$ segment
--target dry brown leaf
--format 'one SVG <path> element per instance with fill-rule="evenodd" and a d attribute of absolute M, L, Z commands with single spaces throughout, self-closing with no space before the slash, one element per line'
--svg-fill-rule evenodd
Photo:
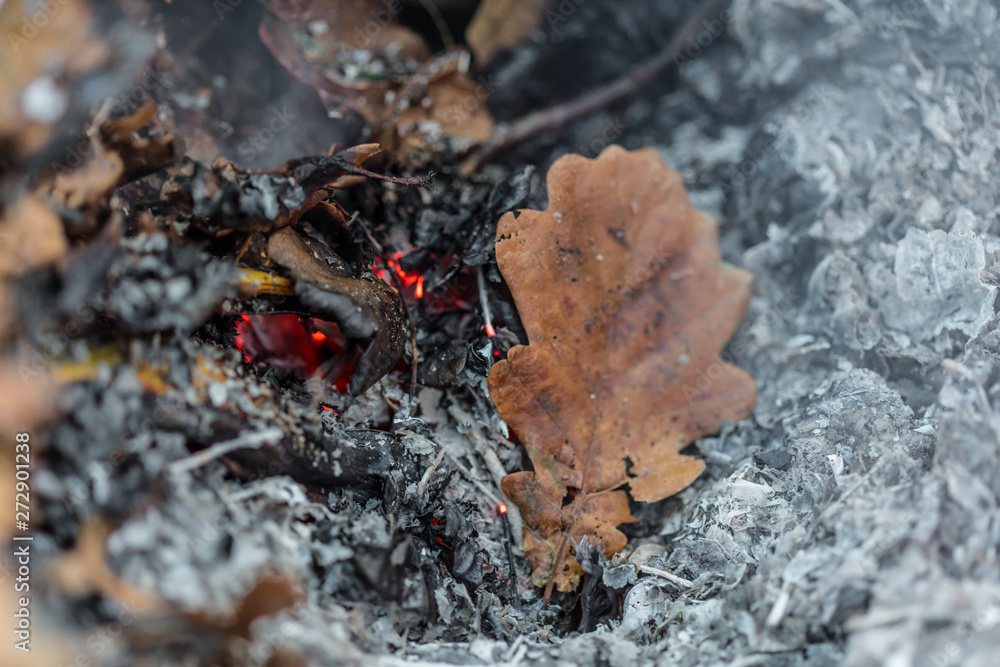
<path fill-rule="evenodd" d="M 66 253 L 68 245 L 59 216 L 36 194 L 24 194 L 0 214 L 0 279 L 8 279 L 58 260 Z M 13 356 L 0 359 L 0 427 L 8 432 L 27 431 L 50 412 L 53 406 L 47 362 L 38 353 L 33 355 Z M 13 296 L 6 280 L 0 280 L 0 341 L 9 334 L 8 328 L 14 323 Z"/>
<path fill-rule="evenodd" d="M 52 581 L 66 594 L 76 597 L 99 593 L 130 607 L 158 613 L 166 608 L 166 604 L 155 596 L 124 581 L 110 571 L 107 564 L 106 541 L 111 529 L 102 520 L 91 520 L 82 526 L 74 549 L 62 555 L 52 563 L 50 572 Z"/>
<path fill-rule="evenodd" d="M 218 642 L 221 650 L 232 651 L 234 656 L 245 650 L 245 642 L 231 643 L 232 638 L 252 639 L 254 634 L 251 628 L 257 619 L 272 616 L 299 603 L 303 598 L 300 586 L 280 573 L 263 574 L 228 614 L 221 616 L 200 612 L 186 611 L 120 579 L 109 570 L 107 564 L 106 544 L 110 529 L 103 520 L 92 520 L 82 525 L 75 549 L 56 558 L 49 571 L 51 581 L 65 593 L 75 598 L 96 593 L 108 597 L 149 623 L 130 626 L 125 640 L 134 648 L 152 652 L 185 637 Z M 286 664 L 295 664 L 291 651 L 286 657 Z M 235 660 L 233 664 L 244 664 L 246 660 Z M 0 609 L 4 600 L 0 596 Z M 4 462 L 0 460 L 0 472 Z"/>
<path fill-rule="evenodd" d="M 36 667 L 40 665 L 56 665 L 71 664 L 72 656 L 64 637 L 57 635 L 39 619 L 31 598 L 26 598 L 24 589 L 16 587 L 16 568 L 20 566 L 15 555 L 24 542 L 13 541 L 15 514 L 9 511 L 6 516 L 0 517 L 0 542 L 8 546 L 2 574 L 3 585 L 0 589 L 0 617 L 7 619 L 17 619 L 22 607 L 21 602 L 27 600 L 32 625 L 30 632 L 29 653 L 15 647 L 22 639 L 15 633 L 7 635 L 12 638 L 0 645 L 0 663 L 6 667 Z M 16 483 L 14 457 L 14 443 L 12 437 L 7 447 L 0 449 L 0 501 L 6 507 L 14 507 L 16 498 Z M 17 627 L 16 621 L 9 626 L 8 634 Z M 12 428 L 7 433 L 17 433 Z"/>
<path fill-rule="evenodd" d="M 52 399 L 54 388 L 47 368 L 38 368 L 38 358 L 28 358 L 8 357 L 0 360 L 0 428 L 9 433 L 29 431 L 55 410 L 55 404 Z"/>
<path fill-rule="evenodd" d="M 502 49 L 514 46 L 528 37 L 538 26 L 546 6 L 545 0 L 482 0 L 466 31 L 466 40 L 476 59 L 479 66 L 484 66 Z"/>
<path fill-rule="evenodd" d="M 98 208 L 118 182 L 124 171 L 123 160 L 117 152 L 105 152 L 101 150 L 95 158 L 82 167 L 73 171 L 57 174 L 52 189 L 52 196 L 66 207 L 77 210 Z"/>
<path fill-rule="evenodd" d="M 146 176 L 172 164 L 177 160 L 179 151 L 172 133 L 160 134 L 154 129 L 157 124 L 155 103 L 148 103 L 129 116 L 103 122 L 99 129 L 102 147 L 107 153 L 116 153 L 122 164 L 122 172 L 116 184 L 121 185 Z M 150 136 L 139 136 L 139 131 L 148 126 L 153 131 Z"/>
<path fill-rule="evenodd" d="M 260 30 L 261 38 L 278 60 L 291 74 L 314 87 L 332 107 L 345 105 L 356 110 L 371 125 L 376 125 L 383 111 L 386 93 L 430 56 L 421 37 L 396 21 L 398 10 L 386 0 L 276 0 L 268 5 Z"/>
<path fill-rule="evenodd" d="M 228 632 L 244 638 L 252 638 L 251 626 L 257 619 L 273 616 L 286 609 L 293 607 L 303 599 L 301 588 L 283 575 L 267 575 L 259 579 L 237 606 L 233 619 L 227 628 Z"/>
<path fill-rule="evenodd" d="M 52 110 L 46 109 L 39 117 L 34 100 L 56 98 L 54 104 L 58 104 L 59 94 L 50 92 L 57 87 L 54 78 L 67 80 L 98 66 L 111 52 L 91 31 L 93 12 L 88 3 L 82 0 L 61 0 L 54 8 L 19 2 L 0 3 L 0 34 L 4 35 L 4 54 L 0 69 L 0 136 L 7 144 L 4 149 L 14 156 L 28 155 L 41 148 L 51 137 L 57 118 L 47 118 Z M 42 21 L 38 16 L 46 18 L 41 27 L 32 21 Z M 36 109 L 36 113 L 29 113 L 25 110 Z"/>
<path fill-rule="evenodd" d="M 261 38 L 282 65 L 295 77 L 316 89 L 333 113 L 349 108 L 359 114 L 372 129 L 373 136 L 397 161 L 420 166 L 425 155 L 449 151 L 459 153 L 488 142 L 494 137 L 495 123 L 484 103 L 489 94 L 484 87 L 471 81 L 463 70 L 461 53 L 445 53 L 433 57 L 421 37 L 398 22 L 401 3 L 385 0 L 282 0 L 270 3 L 260 30 Z"/>
<path fill-rule="evenodd" d="M 518 435 L 530 455 L 535 471 L 513 473 L 502 480 L 503 491 L 521 510 L 525 521 L 524 546 L 537 585 L 574 590 L 582 573 L 571 543 L 586 536 L 609 556 L 625 547 L 627 537 L 616 526 L 632 521 L 625 485 L 637 501 L 660 501 L 686 487 L 703 471 L 704 463 L 678 452 L 697 438 L 716 431 L 724 421 L 748 417 L 757 393 L 749 374 L 722 361 L 719 354 L 744 313 L 751 287 L 751 275 L 720 262 L 715 222 L 691 206 L 678 174 L 667 167 L 654 149 L 629 152 L 613 145 L 593 161 L 573 154 L 557 160 L 548 173 L 549 209 L 504 215 L 497 228 L 497 262 L 514 297 L 530 345 L 514 347 L 489 373 L 490 394 L 501 416 Z"/>
<path fill-rule="evenodd" d="M 68 246 L 63 230 L 62 224 L 57 214 L 36 195 L 21 195 L 15 203 L 0 215 L 0 276 L 13 276 L 49 263 L 58 259 L 64 255 Z"/>
<path fill-rule="evenodd" d="M 450 141 L 452 151 L 460 154 L 473 147 L 485 144 L 494 137 L 495 123 L 485 107 L 486 91 L 456 70 L 429 81 L 426 87 L 426 93 L 420 104 L 410 106 L 383 130 L 383 135 L 390 134 L 389 149 L 396 156 L 406 160 L 408 164 L 421 164 L 420 155 L 426 153 L 434 154 L 440 151 L 440 141 Z"/>

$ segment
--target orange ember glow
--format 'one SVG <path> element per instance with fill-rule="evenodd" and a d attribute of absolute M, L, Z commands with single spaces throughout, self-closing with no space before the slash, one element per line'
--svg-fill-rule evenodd
<path fill-rule="evenodd" d="M 250 357 L 245 351 L 246 344 L 245 339 L 246 331 L 249 329 L 251 321 L 249 316 L 245 314 L 241 314 L 238 319 L 237 326 L 237 334 L 235 337 L 234 341 L 237 348 L 242 354 L 244 359 L 247 363 L 252 363 Z"/>
<path fill-rule="evenodd" d="M 491 322 L 486 322 L 485 327 L 486 332 L 489 338 L 495 336 L 495 330 Z"/>
<path fill-rule="evenodd" d="M 397 251 L 394 258 L 386 261 L 389 271 L 378 266 L 377 264 L 372 266 L 372 271 L 386 282 L 392 284 L 392 278 L 390 272 L 395 273 L 404 287 L 409 287 L 414 286 L 414 296 L 418 299 L 422 298 L 424 294 L 423 284 L 424 280 L 423 276 L 416 273 L 408 273 L 399 265 L 398 260 L 402 257 L 402 253 Z"/>
<path fill-rule="evenodd" d="M 507 507 L 505 503 L 501 502 L 498 509 L 500 514 L 506 514 L 507 512 Z"/>
<path fill-rule="evenodd" d="M 353 360 L 346 353 L 347 342 L 335 324 L 314 319 L 305 320 L 298 316 L 286 313 L 240 315 L 236 321 L 235 344 L 249 365 L 262 364 L 307 377 L 335 357 L 344 357 L 341 371 L 331 382 L 332 389 L 345 394 L 353 371 Z"/>

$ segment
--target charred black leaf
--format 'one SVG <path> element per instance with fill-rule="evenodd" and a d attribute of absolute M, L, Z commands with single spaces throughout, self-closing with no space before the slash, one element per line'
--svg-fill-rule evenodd
<path fill-rule="evenodd" d="M 462 341 L 452 341 L 431 352 L 420 366 L 418 378 L 421 384 L 433 387 L 443 387 L 451 383 L 466 366 L 468 351 L 466 344 Z"/>
<path fill-rule="evenodd" d="M 436 517 L 430 532 L 432 536 L 431 543 L 437 542 L 441 549 L 441 557 L 455 578 L 474 589 L 483 583 L 484 575 L 485 555 L 477 543 L 478 532 L 472 522 L 468 520 L 460 507 L 453 503 L 449 502 L 444 504 L 440 517 Z"/>
<path fill-rule="evenodd" d="M 222 236 L 237 231 L 261 231 L 294 225 L 303 214 L 328 196 L 324 188 L 344 176 L 353 173 L 415 185 L 427 184 L 425 179 L 394 179 L 360 169 L 359 165 L 382 149 L 376 144 L 364 144 L 343 151 L 332 156 L 309 157 L 291 161 L 275 169 L 261 170 L 245 170 L 219 159 L 208 169 L 203 164 L 184 165 L 189 177 L 179 172 L 163 187 L 162 197 L 189 214 L 196 231 L 206 236 Z"/>
<path fill-rule="evenodd" d="M 485 206 L 475 217 L 475 224 L 467 226 L 468 231 L 463 245 L 465 249 L 463 260 L 466 264 L 476 266 L 485 264 L 493 258 L 497 222 L 504 213 L 521 208 L 528 197 L 535 168 L 529 165 L 524 167 L 522 171 L 499 183 L 494 187 Z"/>
<path fill-rule="evenodd" d="M 396 437 L 385 432 L 361 429 L 326 431 L 314 423 L 302 424 L 302 434 L 290 434 L 277 445 L 253 449 L 239 450 L 228 457 L 240 466 L 247 477 L 286 475 L 299 482 L 317 488 L 350 488 L 364 491 L 371 497 L 377 497 L 391 472 L 400 471 L 413 474 L 411 462 L 405 458 L 402 446 Z M 220 421 L 227 421 L 227 416 L 219 414 Z M 222 424 L 213 424 L 217 431 Z"/>
<path fill-rule="evenodd" d="M 164 235 L 149 235 L 118 246 L 95 243 L 61 269 L 54 267 L 36 271 L 23 279 L 24 291 L 20 308 L 22 316 L 34 328 L 62 326 L 67 334 L 76 334 L 89 328 L 97 318 L 114 321 L 121 330 L 135 334 L 169 331 L 188 332 L 200 325 L 224 298 L 232 294 L 232 266 L 211 256 L 199 247 L 171 245 Z M 43 290 L 62 290 L 57 300 L 46 300 L 38 296 Z"/>

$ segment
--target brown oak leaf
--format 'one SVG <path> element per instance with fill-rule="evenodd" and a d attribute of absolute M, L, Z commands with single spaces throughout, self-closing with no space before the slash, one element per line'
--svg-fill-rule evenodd
<path fill-rule="evenodd" d="M 748 417 L 757 393 L 748 373 L 721 360 L 720 353 L 744 313 L 751 289 L 751 274 L 721 262 L 715 221 L 691 206 L 679 175 L 665 165 L 655 149 L 630 152 L 612 145 L 594 161 L 573 154 L 555 161 L 548 174 L 549 207 L 544 211 L 525 210 L 503 216 L 498 225 L 496 248 L 497 263 L 512 293 L 530 344 L 513 348 L 489 373 L 489 391 L 498 411 L 526 447 L 535 470 L 510 474 L 501 481 L 506 496 L 519 507 L 525 520 L 524 547 L 536 585 L 573 591 L 583 573 L 572 544 L 585 536 L 609 556 L 621 550 L 628 540 L 616 527 L 632 521 L 626 487 L 636 501 L 658 501 L 686 488 L 704 470 L 704 462 L 678 452 L 698 437 L 715 432 L 724 421 Z"/>
<path fill-rule="evenodd" d="M 385 146 L 387 154 L 411 166 L 425 165 L 432 156 L 443 151 L 461 153 L 492 140 L 496 125 L 484 102 L 490 92 L 464 74 L 464 57 L 456 51 L 433 55 L 422 37 L 399 21 L 404 5 L 400 0 L 271 0 L 260 28 L 261 38 L 282 65 L 295 77 L 315 88 L 334 115 L 348 108 L 359 114 L 371 128 L 373 140 Z"/>
<path fill-rule="evenodd" d="M 538 27 L 546 7 L 546 0 L 481 0 L 475 14 L 466 31 L 466 40 L 476 59 L 478 66 L 486 66 L 500 50 L 513 47 L 527 38 Z"/>

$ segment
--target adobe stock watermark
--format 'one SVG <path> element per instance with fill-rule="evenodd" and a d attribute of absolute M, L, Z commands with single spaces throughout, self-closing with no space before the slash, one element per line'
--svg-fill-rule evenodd
<path fill-rule="evenodd" d="M 494 73 L 478 76 L 475 82 L 475 90 L 463 98 L 460 106 L 451 106 L 445 112 L 442 119 L 442 128 L 448 136 L 455 134 L 460 127 L 482 108 L 485 103 L 497 89 L 497 84 L 494 78 Z"/>
<path fill-rule="evenodd" d="M 169 401 L 167 397 L 157 395 L 154 408 L 148 412 L 139 425 L 126 431 L 122 437 L 122 444 L 129 440 L 143 436 L 153 436 L 161 425 L 173 416 L 178 407 L 176 403 Z M 87 479 L 95 489 L 109 481 L 114 473 L 115 469 L 129 458 L 129 453 L 123 449 L 117 449 L 105 460 L 92 460 L 87 465 L 86 471 Z M 66 491 L 61 500 L 71 508 L 76 509 L 83 507 L 91 497 L 91 493 L 86 486 L 77 486 Z"/>
<path fill-rule="evenodd" d="M 151 68 L 140 73 L 133 85 L 106 103 L 108 118 L 124 118 L 138 110 L 144 105 L 155 100 L 157 91 L 171 91 L 172 85 Z M 68 146 L 62 159 L 51 164 L 53 169 L 58 175 L 79 168 L 95 156 L 95 142 L 90 136 L 82 135 L 75 143 Z"/>
<path fill-rule="evenodd" d="M 860 554 L 850 559 L 851 567 L 859 577 L 867 575 L 877 569 L 879 560 L 891 551 L 910 531 L 904 523 L 894 523 L 879 532 L 873 545 L 872 544 Z"/>
<path fill-rule="evenodd" d="M 562 29 L 563 25 L 576 11 L 576 10 L 588 0 L 561 0 L 558 5 L 547 8 L 544 15 L 549 31 L 548 38 L 552 43 L 557 44 L 561 42 L 565 39 L 565 34 Z"/>
<path fill-rule="evenodd" d="M 39 0 L 33 3 L 22 2 L 22 6 L 26 11 L 30 6 L 39 8 L 29 15 L 24 14 L 16 31 L 8 31 L 6 38 L 10 50 L 17 56 L 21 56 L 21 49 L 32 39 L 45 29 L 61 10 L 71 0 Z"/>
<path fill-rule="evenodd" d="M 283 105 L 280 110 L 272 106 L 266 125 L 260 129 L 246 140 L 240 143 L 237 149 L 238 154 L 248 162 L 252 161 L 265 151 L 268 145 L 273 142 L 276 136 L 286 130 L 298 116 L 291 112 Z"/>
<path fill-rule="evenodd" d="M 750 177 L 756 175 L 765 159 L 779 152 L 779 131 L 774 131 L 765 145 L 747 151 L 742 162 L 738 165 L 732 165 L 729 178 L 722 180 L 720 184 L 725 193 L 732 193 L 739 187 L 745 184 Z M 784 119 L 782 127 L 798 128 L 813 117 L 817 111 L 829 102 L 829 95 L 823 86 L 813 86 L 806 98 L 794 104 L 791 108 L 790 114 Z"/>
<path fill-rule="evenodd" d="M 656 248 L 646 252 L 643 257 L 637 257 L 629 263 L 629 270 L 615 290 L 606 296 L 582 319 L 567 325 L 567 329 L 582 329 L 589 335 L 596 331 L 604 331 L 616 317 L 626 303 L 640 297 L 644 292 L 644 288 L 650 285 L 665 268 L 667 262 L 674 255 L 661 242 Z M 593 258 L 599 262 L 604 261 L 602 254 Z"/>
<path fill-rule="evenodd" d="M 370 19 L 362 26 L 355 26 L 353 45 L 358 49 L 366 50 L 370 48 L 381 33 L 394 22 L 395 17 L 399 15 L 403 8 L 402 0 L 383 0 L 382 6 L 374 8 L 369 13 Z"/>
<path fill-rule="evenodd" d="M 733 21 L 733 10 L 727 5 L 716 18 L 702 20 L 699 31 L 688 37 L 683 46 L 673 58 L 674 65 L 680 68 L 685 64 L 698 58 L 725 33 L 727 26 Z"/>
<path fill-rule="evenodd" d="M 573 152 L 580 156 L 591 159 L 597 158 L 605 149 L 616 141 L 628 128 L 629 124 L 623 120 L 621 116 L 615 116 L 606 119 L 601 128 L 590 140 L 577 146 Z M 554 175 L 550 169 L 547 178 L 555 178 L 557 183 L 568 188 L 572 183 L 574 176 L 566 170 Z"/>
<path fill-rule="evenodd" d="M 632 264 L 619 289 L 604 298 L 590 317 L 579 324 L 587 334 L 605 328 L 617 314 L 625 302 L 633 300 L 641 294 L 642 288 L 650 284 L 659 273 L 664 270 L 666 263 L 674 255 L 661 243 L 657 248 L 638 261 Z M 597 261 L 603 261 L 602 255 L 597 255 Z"/>
<path fill-rule="evenodd" d="M 296 628 L 290 621 L 283 621 L 278 628 L 265 630 L 261 632 L 259 637 L 255 636 L 253 642 L 248 651 L 245 664 L 249 667 L 261 667 L 266 664 L 274 654 L 276 649 L 284 645 L 289 637 L 295 634 Z"/>
<path fill-rule="evenodd" d="M 492 72 L 478 77 L 474 82 L 476 87 L 473 92 L 463 98 L 460 105 L 453 105 L 444 112 L 441 123 L 443 131 L 450 136 L 456 134 L 458 129 L 471 118 L 474 114 L 478 113 L 497 89 L 498 85 Z M 595 157 L 606 147 L 615 141 L 629 126 L 619 115 L 605 121 L 599 133 L 590 141 L 576 148 L 576 152 L 587 157 Z"/>
<path fill-rule="evenodd" d="M 622 135 L 629 126 L 620 116 L 614 116 L 605 121 L 600 131 L 588 142 L 578 147 L 576 152 L 587 157 L 596 157 Z"/>
<path fill-rule="evenodd" d="M 77 653 L 71 662 L 65 664 L 61 667 L 89 667 L 93 665 L 105 664 L 111 661 L 107 659 L 101 660 L 102 656 L 109 655 L 114 644 L 122 635 L 127 628 L 133 624 L 146 609 L 140 606 L 133 600 L 122 604 L 122 608 L 113 621 L 103 624 L 88 635 L 83 644 L 85 648 Z"/>
<path fill-rule="evenodd" d="M 906 0 L 900 5 L 894 5 L 891 10 L 889 17 L 879 20 L 876 24 L 876 28 L 881 38 L 886 39 L 892 34 L 908 27 L 913 27 L 912 21 L 919 15 L 926 13 L 926 8 L 921 0 Z"/>
<path fill-rule="evenodd" d="M 684 383 L 683 392 L 688 403 L 704 397 L 710 390 L 715 383 L 726 375 L 729 364 L 722 360 L 716 359 L 700 370 L 692 383 Z"/>
<path fill-rule="evenodd" d="M 731 342 L 718 358 L 699 371 L 693 380 L 685 384 L 682 390 L 688 403 L 704 397 L 720 379 L 727 377 L 727 367 L 737 365 L 738 361 L 749 352 L 746 339 L 753 324 L 744 317 L 730 338 Z M 778 290 L 774 293 L 769 295 L 769 311 L 793 312 L 793 303 L 788 293 L 783 290 Z"/>
<path fill-rule="evenodd" d="M 971 637 L 983 631 L 994 627 L 1000 624 L 1000 596 L 994 594 L 986 608 L 966 618 L 962 619 L 953 632 L 952 637 L 940 650 L 930 653 L 928 657 L 933 667 L 955 667 L 964 664 L 963 658 Z"/>
<path fill-rule="evenodd" d="M 18 374 L 26 386 L 43 374 L 49 371 L 54 361 L 66 352 L 71 342 L 83 334 L 88 326 L 94 323 L 98 316 L 107 311 L 107 306 L 127 276 L 118 275 L 111 280 L 108 285 L 95 294 L 89 296 L 83 303 L 79 303 L 70 315 L 72 319 L 67 322 L 60 331 L 50 331 L 41 336 L 39 348 L 31 348 L 30 357 L 21 361 L 18 365 Z"/>

